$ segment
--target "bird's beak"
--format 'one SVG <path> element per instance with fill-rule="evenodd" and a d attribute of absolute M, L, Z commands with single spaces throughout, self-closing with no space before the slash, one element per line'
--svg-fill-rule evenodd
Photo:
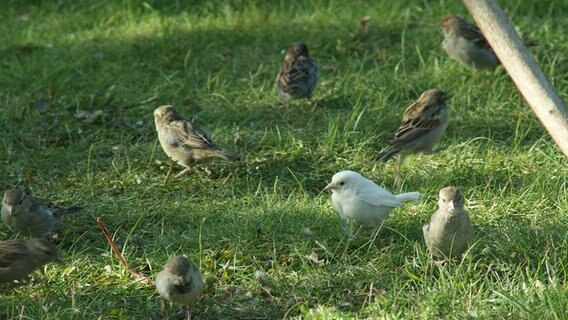
<path fill-rule="evenodd" d="M 449 206 L 451 209 L 451 210 L 455 210 L 455 205 L 453 201 L 450 201 Z"/>
<path fill-rule="evenodd" d="M 15 206 L 7 206 L 8 215 L 11 216 L 13 215 L 14 207 Z"/>
<path fill-rule="evenodd" d="M 332 182 L 328 184 L 324 189 L 324 190 L 328 190 L 329 189 L 333 190 L 337 188 L 337 185 L 334 183 Z"/>

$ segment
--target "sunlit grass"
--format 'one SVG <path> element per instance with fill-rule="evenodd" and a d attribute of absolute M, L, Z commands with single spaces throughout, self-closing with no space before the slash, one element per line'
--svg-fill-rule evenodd
<path fill-rule="evenodd" d="M 447 13 L 467 14 L 459 2 L 382 1 L 378 3 L 317 1 L 287 2 L 157 1 L 120 1 L 91 4 L 81 1 L 9 2 L 1 6 L 0 51 L 0 183 L 3 189 L 25 184 L 36 196 L 64 204 L 82 204 L 86 210 L 64 218 L 55 242 L 65 255 L 65 266 L 47 265 L 48 288 L 38 284 L 0 292 L 0 318 L 57 319 L 111 319 L 160 318 L 160 302 L 153 288 L 133 279 L 116 260 L 95 222 L 101 216 L 133 269 L 153 277 L 171 255 L 184 253 L 201 268 L 206 284 L 201 301 L 196 304 L 194 315 L 200 319 L 475 318 L 526 318 L 563 319 L 568 312 L 567 302 L 568 163 L 524 102 L 502 68 L 493 73 L 474 74 L 448 59 L 441 50 L 438 20 Z M 379 164 L 371 160 L 397 129 L 403 110 L 425 90 L 436 87 L 449 92 L 451 121 L 438 154 L 410 156 L 403 165 L 403 190 L 423 192 L 422 200 L 394 211 L 374 242 L 369 240 L 370 230 L 349 241 L 324 189 L 332 174 L 343 169 L 357 170 L 392 191 L 396 163 Z M 213 162 L 211 176 L 198 167 L 181 179 L 163 184 L 169 164 L 157 141 L 151 112 L 161 104 L 176 104 L 181 114 L 203 126 L 220 146 L 241 154 L 240 162 Z M 422 240 L 421 228 L 435 209 L 438 190 L 451 184 L 462 188 L 477 237 L 463 262 L 432 267 Z M 567 98 L 565 14 L 568 6 L 562 1 L 547 1 L 545 6 L 503 0 L 511 18 L 529 38 L 539 39 L 540 46 L 531 49 L 563 98 Z M 298 39 L 306 42 L 320 69 L 320 82 L 315 92 L 316 108 L 301 100 L 286 107 L 279 102 L 272 86 L 287 44 Z M 368 36 L 358 35 L 359 18 L 372 16 Z M 9 239 L 14 236 L 2 226 L 0 239 Z"/>

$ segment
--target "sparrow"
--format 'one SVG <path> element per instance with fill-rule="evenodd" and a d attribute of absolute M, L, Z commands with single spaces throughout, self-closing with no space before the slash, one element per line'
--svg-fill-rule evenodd
<path fill-rule="evenodd" d="M 317 65 L 310 56 L 306 44 L 301 42 L 293 43 L 288 46 L 287 52 L 276 79 L 276 86 L 278 95 L 287 103 L 295 99 L 306 98 L 310 98 L 317 84 Z"/>
<path fill-rule="evenodd" d="M 162 310 L 165 314 L 167 310 L 167 301 L 181 304 L 189 308 L 196 299 L 204 285 L 203 279 L 201 274 L 197 267 L 184 256 L 178 255 L 169 259 L 162 270 L 157 275 L 155 281 L 157 291 L 164 300 Z"/>
<path fill-rule="evenodd" d="M 32 238 L 39 237 L 46 237 L 54 230 L 60 217 L 67 214 L 82 210 L 80 206 L 64 207 L 59 207 L 50 203 L 27 194 L 22 188 L 8 190 L 4 194 L 1 211 L 1 216 L 4 223 L 7 227 L 13 231 L 21 234 L 26 237 Z"/>
<path fill-rule="evenodd" d="M 423 226 L 423 234 L 426 245 L 433 256 L 440 258 L 449 258 L 456 257 L 460 260 L 463 253 L 467 250 L 469 242 L 473 235 L 473 227 L 469 217 L 464 208 L 464 201 L 463 196 L 459 188 L 455 187 L 447 187 L 440 190 L 438 203 L 439 209 L 431 216 L 430 223 Z"/>
<path fill-rule="evenodd" d="M 332 204 L 342 220 L 348 225 L 353 222 L 359 225 L 377 225 L 376 233 L 380 225 L 393 209 L 401 206 L 404 202 L 417 200 L 420 196 L 420 192 L 412 192 L 395 195 L 377 185 L 372 181 L 353 171 L 347 170 L 333 174 L 332 180 L 324 189 L 332 191 Z"/>
<path fill-rule="evenodd" d="M 448 107 L 446 106 L 447 94 L 440 89 L 431 89 L 422 93 L 418 100 L 412 104 L 405 110 L 402 121 L 387 149 L 376 155 L 375 159 L 381 161 L 387 161 L 398 154 L 397 168 L 395 178 L 395 185 L 399 189 L 401 180 L 400 169 L 401 165 L 407 155 L 414 153 L 433 153 L 433 147 L 440 138 L 447 127 L 450 119 Z"/>
<path fill-rule="evenodd" d="M 172 160 L 172 165 L 167 177 L 171 174 L 174 161 L 186 168 L 175 176 L 177 178 L 189 171 L 192 165 L 197 162 L 201 162 L 214 157 L 218 157 L 227 160 L 232 160 L 236 158 L 236 155 L 228 151 L 222 149 L 215 145 L 209 136 L 201 129 L 196 125 L 184 120 L 177 112 L 174 106 L 170 105 L 164 105 L 154 109 L 154 117 L 156 129 L 161 146 L 164 151 Z"/>
<path fill-rule="evenodd" d="M 444 36 L 442 47 L 450 57 L 466 67 L 479 71 L 484 70 L 493 70 L 501 63 L 477 26 L 468 23 L 463 17 L 456 15 L 452 15 L 443 18 L 441 22 L 441 30 Z"/>
<path fill-rule="evenodd" d="M 6 283 L 15 280 L 20 280 L 26 277 L 36 269 L 50 262 L 62 263 L 61 257 L 58 252 L 56 247 L 46 239 L 42 238 L 36 238 L 24 240 L 14 240 L 0 241 L 0 283 Z"/>

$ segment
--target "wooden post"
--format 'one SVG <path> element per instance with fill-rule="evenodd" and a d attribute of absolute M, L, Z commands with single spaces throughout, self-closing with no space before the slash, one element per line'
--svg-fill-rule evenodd
<path fill-rule="evenodd" d="M 521 93 L 539 119 L 566 157 L 568 157 L 568 109 L 546 78 L 533 57 L 500 7 L 495 0 L 463 0 L 466 7 Z"/>

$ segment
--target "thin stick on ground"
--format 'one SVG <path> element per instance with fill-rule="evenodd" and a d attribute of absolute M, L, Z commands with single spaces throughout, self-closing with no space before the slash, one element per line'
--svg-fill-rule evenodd
<path fill-rule="evenodd" d="M 113 240 L 110 233 L 104 224 L 101 218 L 97 218 L 97 222 L 103 233 L 103 234 L 117 258 L 118 258 L 120 262 L 134 278 L 143 280 L 149 284 L 155 287 L 155 283 L 153 280 L 142 274 L 137 273 L 136 271 L 129 267 L 127 263 L 121 254 Z"/>

